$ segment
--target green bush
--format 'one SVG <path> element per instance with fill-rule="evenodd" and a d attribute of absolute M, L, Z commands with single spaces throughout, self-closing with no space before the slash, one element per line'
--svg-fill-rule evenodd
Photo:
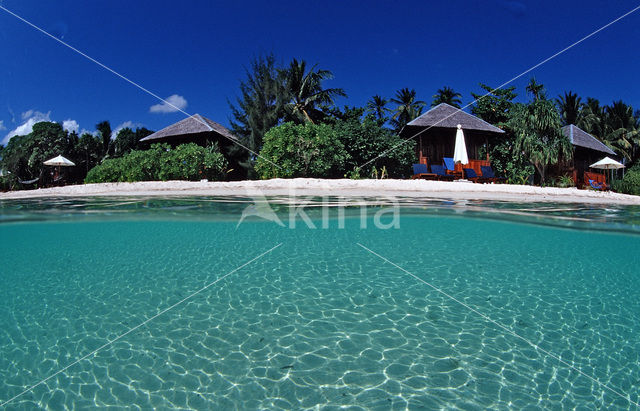
<path fill-rule="evenodd" d="M 12 190 L 15 185 L 15 183 L 11 180 L 13 180 L 10 175 L 2 175 L 4 176 L 0 176 L 0 191 L 5 192 L 3 191 L 8 191 Z"/>
<path fill-rule="evenodd" d="M 384 169 L 388 178 L 404 178 L 412 174 L 411 165 L 416 162 L 415 139 L 407 140 L 406 141 L 394 134 L 389 130 L 382 128 L 372 117 L 368 116 L 363 119 L 355 117 L 337 121 L 334 126 L 337 137 L 343 143 L 348 155 L 345 162 L 343 176 L 353 179 L 355 175 L 374 178 Z M 356 168 L 362 168 L 356 173 Z"/>
<path fill-rule="evenodd" d="M 628 170 L 625 174 L 623 179 L 619 180 L 614 180 L 611 185 L 613 191 L 619 192 L 625 194 L 640 195 L 640 166 L 636 165 Z"/>
<path fill-rule="evenodd" d="M 573 187 L 575 186 L 575 183 L 572 177 L 567 175 L 561 175 L 556 179 L 550 181 L 552 182 L 551 186 L 560 187 L 562 188 Z"/>
<path fill-rule="evenodd" d="M 347 111 L 341 119 L 335 119 L 329 124 L 314 124 L 310 123 L 299 125 L 288 123 L 272 128 L 264 137 L 264 144 L 256 163 L 255 169 L 261 178 L 270 178 L 281 177 L 285 178 L 302 177 L 333 178 L 403 178 L 411 174 L 411 164 L 415 163 L 415 140 L 404 141 L 390 131 L 383 128 L 371 117 L 362 117 L 362 111 L 357 109 Z"/>
<path fill-rule="evenodd" d="M 226 161 L 216 145 L 209 147 L 202 147 L 192 143 L 180 145 L 173 149 L 167 144 L 155 144 L 148 150 L 135 150 L 119 158 L 108 159 L 88 172 L 85 183 L 118 182 L 153 181 L 182 180 L 189 180 L 196 181 L 201 179 L 218 180 L 224 177 L 227 165 Z"/>
<path fill-rule="evenodd" d="M 264 144 L 256 163 L 255 170 L 262 179 L 275 178 L 289 178 L 302 177 L 333 178 L 342 177 L 344 165 L 347 153 L 343 145 L 330 125 L 306 123 L 301 125 L 296 125 L 292 123 L 286 123 L 269 130 L 264 137 Z"/>

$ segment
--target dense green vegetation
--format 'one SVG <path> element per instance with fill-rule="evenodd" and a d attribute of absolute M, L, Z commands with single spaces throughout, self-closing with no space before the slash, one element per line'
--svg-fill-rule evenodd
<path fill-rule="evenodd" d="M 23 136 L 13 136 L 5 147 L 0 148 L 0 168 L 4 174 L 0 181 L 1 188 L 7 190 L 21 188 L 35 188 L 50 185 L 53 181 L 54 168 L 45 166 L 43 162 L 58 155 L 62 155 L 75 163 L 76 167 L 68 167 L 61 169 L 66 184 L 83 182 L 87 173 L 104 159 L 120 157 L 134 149 L 141 148 L 138 141 L 153 132 L 144 128 L 138 128 L 134 131 L 129 128 L 124 128 L 119 131 L 115 139 L 111 139 L 112 135 L 112 130 L 108 121 L 102 121 L 96 127 L 96 134 L 83 133 L 80 137 L 74 132 L 65 131 L 61 124 L 53 122 L 41 122 L 34 125 L 31 133 Z M 24 182 L 32 181 L 37 179 L 35 183 L 25 184 Z"/>
<path fill-rule="evenodd" d="M 527 91 L 532 95 L 532 101 L 525 105 L 513 102 L 517 95 L 514 87 L 497 90 L 483 84 L 479 85 L 485 90 L 486 94 L 472 94 L 476 101 L 471 110 L 473 114 L 507 131 L 504 136 L 493 141 L 490 148 L 490 157 L 495 169 L 513 183 L 528 181 L 535 167 L 542 184 L 546 183 L 546 170 L 549 165 L 555 165 L 570 160 L 568 143 L 557 133 L 560 127 L 570 124 L 575 124 L 604 143 L 614 151 L 630 166 L 638 164 L 640 159 L 640 113 L 621 101 L 616 101 L 609 105 L 602 106 L 596 98 L 588 98 L 584 101 L 570 90 L 559 96 L 553 101 L 547 98 L 543 85 L 532 79 L 527 87 Z M 613 184 L 613 188 L 624 186 L 620 184 Z"/>
<path fill-rule="evenodd" d="M 640 164 L 638 164 L 626 171 L 623 178 L 612 182 L 612 189 L 615 191 L 627 194 L 640 195 Z"/>
<path fill-rule="evenodd" d="M 273 128 L 264 136 L 264 144 L 256 164 L 256 170 L 261 178 L 290 177 L 313 177 L 338 178 L 359 176 L 364 178 L 379 175 L 383 169 L 387 177 L 404 178 L 410 171 L 410 165 L 415 162 L 414 141 L 406 143 L 388 129 L 382 128 L 373 115 L 364 116 L 364 109 L 352 109 L 337 113 L 339 117 L 324 124 L 316 124 L 309 122 L 297 125 L 291 122 Z"/>
<path fill-rule="evenodd" d="M 527 104 L 516 103 L 513 107 L 508 125 L 514 137 L 513 151 L 522 154 L 535 168 L 539 174 L 541 184 L 545 186 L 546 171 L 549 166 L 557 164 L 561 161 L 568 161 L 572 159 L 573 149 L 569 139 L 561 132 L 561 119 L 553 101 L 546 99 L 543 88 L 533 89 L 533 81 L 529 87 L 533 95 L 533 101 Z"/>
<path fill-rule="evenodd" d="M 202 179 L 219 180 L 223 178 L 226 172 L 227 162 L 216 145 L 204 147 L 191 143 L 178 146 L 172 149 L 168 144 L 153 144 L 149 150 L 133 150 L 121 157 L 106 159 L 99 165 L 90 170 L 85 179 L 85 183 L 120 182 L 151 181 L 186 180 L 197 181 Z"/>
<path fill-rule="evenodd" d="M 337 109 L 336 100 L 347 95 L 343 89 L 326 87 L 326 82 L 333 78 L 332 72 L 293 58 L 288 64 L 278 65 L 273 54 L 253 59 L 240 84 L 239 96 L 230 105 L 232 130 L 252 152 L 235 145 L 225 150 L 226 159 L 216 147 L 180 146 L 171 149 L 167 146 L 149 147 L 138 142 L 151 130 L 123 128 L 115 136 L 108 120 L 97 123 L 95 133 L 80 135 L 66 132 L 59 123 L 37 123 L 29 135 L 13 137 L 0 151 L 0 188 L 9 189 L 44 186 L 52 182 L 51 169 L 41 165 L 44 160 L 61 154 L 75 162 L 76 166 L 64 170 L 66 183 L 181 179 L 196 180 L 203 178 L 214 180 L 226 177 L 231 157 L 234 169 L 245 168 L 250 177 L 270 178 L 274 177 L 373 178 L 381 177 L 406 178 L 411 174 L 411 164 L 415 162 L 415 140 L 402 140 L 398 135 L 405 125 L 423 113 L 426 107 L 444 103 L 460 108 L 464 104 L 462 95 L 447 85 L 438 89 L 429 103 L 420 99 L 415 89 L 401 87 L 391 98 L 376 94 L 362 107 Z M 554 99 L 547 97 L 544 85 L 532 78 L 526 88 L 530 98 L 527 102 L 516 102 L 518 95 L 514 86 L 494 91 L 489 85 L 480 83 L 480 93 L 472 93 L 471 113 L 506 131 L 504 135 L 492 138 L 487 147 L 494 171 L 511 183 L 524 184 L 530 183 L 570 185 L 569 177 L 548 174 L 569 164 L 574 149 L 560 130 L 563 125 L 574 124 L 596 137 L 619 155 L 629 167 L 640 164 L 640 113 L 620 100 L 605 106 L 592 97 L 584 99 L 569 90 Z M 638 167 L 627 171 L 624 179 L 613 183 L 614 189 L 625 192 L 637 192 Z M 39 179 L 35 185 L 21 184 L 35 179 Z"/>
<path fill-rule="evenodd" d="M 76 133 L 68 134 L 59 123 L 42 122 L 34 125 L 31 133 L 25 136 L 16 136 L 10 139 L 8 143 L 2 150 L 2 169 L 8 172 L 7 178 L 10 184 L 18 185 L 20 180 L 24 181 L 39 178 L 50 178 L 45 172 L 43 162 L 59 154 L 68 155 L 73 154 L 79 140 Z"/>
<path fill-rule="evenodd" d="M 274 55 L 254 59 L 246 73 L 246 79 L 240 83 L 240 95 L 235 104 L 230 104 L 233 117 L 231 121 L 232 131 L 238 136 L 244 139 L 248 147 L 254 152 L 258 152 L 262 146 L 262 139 L 269 129 L 284 122 L 293 122 L 297 124 L 321 122 L 329 116 L 330 107 L 334 105 L 334 98 L 346 95 L 343 89 L 337 88 L 324 88 L 322 82 L 333 77 L 330 71 L 308 66 L 304 60 L 293 59 L 287 67 L 276 67 Z"/>
<path fill-rule="evenodd" d="M 341 167 L 347 155 L 344 146 L 337 137 L 332 127 L 326 124 L 317 124 L 309 123 L 297 125 L 291 122 L 270 129 L 264 137 L 264 144 L 256 164 L 256 170 L 261 178 L 324 177 L 335 178 L 340 176 Z"/>

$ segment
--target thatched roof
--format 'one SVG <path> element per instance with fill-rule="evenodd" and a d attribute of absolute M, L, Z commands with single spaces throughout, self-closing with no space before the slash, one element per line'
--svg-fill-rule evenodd
<path fill-rule="evenodd" d="M 407 134 L 407 129 L 417 130 L 419 128 L 435 127 L 456 129 L 459 123 L 463 130 L 474 130 L 495 133 L 504 133 L 504 131 L 477 117 L 467 113 L 457 108 L 445 103 L 441 103 L 410 122 L 402 129 L 401 134 Z"/>
<path fill-rule="evenodd" d="M 612 155 L 616 156 L 616 153 L 608 147 L 593 136 L 589 134 L 583 130 L 572 124 L 562 127 L 562 131 L 564 135 L 568 137 L 571 143 L 575 146 L 583 147 L 589 149 L 598 151 Z"/>
<path fill-rule="evenodd" d="M 230 130 L 219 124 L 198 114 L 194 114 L 194 115 L 162 129 L 140 140 L 141 141 L 150 141 L 150 142 L 187 135 L 211 132 L 222 136 L 231 140 L 237 140 L 236 136 L 232 134 Z"/>

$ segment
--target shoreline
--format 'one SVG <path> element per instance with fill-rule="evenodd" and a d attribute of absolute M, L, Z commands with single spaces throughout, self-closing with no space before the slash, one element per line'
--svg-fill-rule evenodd
<path fill-rule="evenodd" d="M 321 196 L 344 197 L 397 197 L 439 199 L 503 201 L 524 203 L 545 202 L 627 205 L 640 205 L 640 196 L 635 196 L 610 192 L 602 192 L 572 188 L 563 188 L 500 184 L 477 184 L 469 182 L 452 182 L 417 180 L 368 180 L 295 178 L 291 179 L 254 180 L 227 182 L 202 182 L 179 181 L 87 184 L 0 193 L 0 200 L 11 200 L 45 198 L 115 197 L 192 196 L 217 196 L 241 197 L 264 196 Z"/>

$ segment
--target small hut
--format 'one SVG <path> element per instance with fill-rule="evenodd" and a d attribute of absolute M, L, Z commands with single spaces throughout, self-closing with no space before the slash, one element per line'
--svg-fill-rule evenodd
<path fill-rule="evenodd" d="M 459 123 L 462 127 L 469 157 L 469 167 L 480 173 L 480 165 L 489 165 L 489 140 L 503 134 L 504 130 L 498 128 L 477 117 L 463 111 L 446 103 L 440 103 L 405 126 L 400 132 L 400 136 L 404 138 L 414 137 L 418 143 L 416 149 L 419 161 L 424 164 L 442 164 L 443 157 L 453 157 L 456 133 Z M 480 158 L 480 148 L 485 147 L 484 159 Z"/>
<path fill-rule="evenodd" d="M 618 157 L 616 153 L 603 143 L 593 136 L 573 124 L 562 127 L 562 132 L 569 140 L 573 146 L 574 150 L 572 169 L 573 179 L 577 186 L 580 187 L 584 185 L 584 173 L 589 171 L 589 165 L 601 160 L 605 156 Z"/>
<path fill-rule="evenodd" d="M 195 114 L 189 117 L 162 129 L 140 140 L 141 142 L 154 143 L 167 143 L 173 146 L 181 144 L 194 143 L 204 146 L 213 142 L 218 142 L 221 146 L 238 140 L 236 136 L 232 134 L 230 130 L 215 122 L 198 114 Z"/>
<path fill-rule="evenodd" d="M 232 179 L 239 179 L 246 178 L 246 173 L 240 165 L 239 153 L 241 155 L 244 149 L 237 150 L 239 146 L 235 143 L 239 140 L 230 130 L 220 124 L 198 114 L 194 115 L 166 127 L 140 140 L 140 142 L 149 144 L 160 143 L 167 143 L 174 147 L 181 144 L 194 143 L 204 147 L 216 142 L 222 152 L 229 162 L 229 165 L 232 170 L 228 177 Z"/>
<path fill-rule="evenodd" d="M 441 103 L 407 124 L 400 132 L 400 136 L 404 138 L 414 137 L 417 142 L 417 155 L 421 164 L 442 164 L 444 157 L 453 157 L 457 124 L 461 125 L 463 130 L 470 163 L 468 167 L 476 169 L 480 173 L 480 165 L 489 165 L 488 146 L 489 140 L 504 133 L 504 131 L 479 118 L 450 105 L 445 103 Z M 485 148 L 484 159 L 480 158 L 480 152 L 483 145 Z"/>

